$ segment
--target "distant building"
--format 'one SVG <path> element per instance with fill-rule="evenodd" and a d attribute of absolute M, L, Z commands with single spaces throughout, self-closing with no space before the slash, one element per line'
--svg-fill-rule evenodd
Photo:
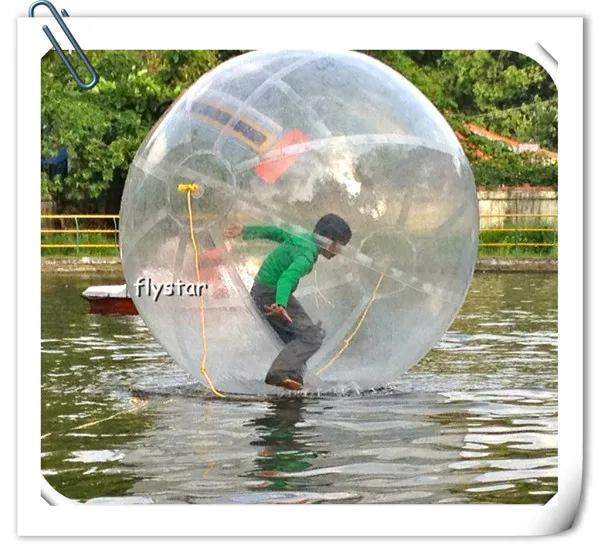
<path fill-rule="evenodd" d="M 537 152 L 547 159 L 549 163 L 557 163 L 558 159 L 558 153 L 553 151 L 541 148 L 539 144 L 531 143 L 521 143 L 514 139 L 509 138 L 474 124 L 469 123 L 465 125 L 470 131 L 479 136 L 492 140 L 501 142 L 507 145 L 517 152 Z M 479 154 L 478 157 L 482 157 Z"/>

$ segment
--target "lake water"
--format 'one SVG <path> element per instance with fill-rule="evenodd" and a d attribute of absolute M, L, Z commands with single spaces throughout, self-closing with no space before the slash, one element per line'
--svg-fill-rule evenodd
<path fill-rule="evenodd" d="M 42 276 L 42 473 L 53 488 L 70 499 L 93 503 L 153 502 L 164 503 L 545 503 L 557 492 L 557 318 L 557 276 L 544 274 L 476 274 L 464 305 L 449 331 L 421 362 L 385 391 L 342 397 L 286 397 L 256 402 L 208 399 L 201 397 L 185 372 L 175 366 L 138 317 L 89 315 L 87 302 L 79 295 L 88 285 L 111 282 L 77 276 Z"/>

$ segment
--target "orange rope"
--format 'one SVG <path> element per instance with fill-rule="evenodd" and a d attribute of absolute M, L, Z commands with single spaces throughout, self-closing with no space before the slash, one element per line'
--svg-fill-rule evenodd
<path fill-rule="evenodd" d="M 344 344 L 342 347 L 326 365 L 316 372 L 317 375 L 322 374 L 321 373 L 335 362 L 347 348 L 354 337 L 358 332 L 364 321 L 371 306 L 375 299 L 377 293 L 379 289 L 384 277 L 384 273 L 381 273 L 379 280 L 368 303 L 363 312 L 356 327 L 349 337 L 345 339 Z"/>
<path fill-rule="evenodd" d="M 214 386 L 211 380 L 206 366 L 207 364 L 208 349 L 206 335 L 206 322 L 204 302 L 204 297 L 202 293 L 200 295 L 200 318 L 202 335 L 203 351 L 203 356 L 200 368 L 200 372 L 204 375 L 213 394 L 219 397 L 226 397 L 223 393 L 217 390 Z M 193 229 L 193 216 L 191 202 L 191 196 L 192 192 L 197 191 L 199 187 L 195 184 L 179 184 L 178 191 L 187 191 L 187 202 L 190 227 L 190 235 L 195 254 L 195 263 L 197 283 L 201 284 L 200 269 L 200 257 Z"/>

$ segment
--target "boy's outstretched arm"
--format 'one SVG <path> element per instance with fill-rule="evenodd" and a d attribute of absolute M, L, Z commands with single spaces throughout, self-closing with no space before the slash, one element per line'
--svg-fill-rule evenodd
<path fill-rule="evenodd" d="M 266 239 L 278 242 L 284 242 L 290 234 L 287 231 L 280 227 L 273 225 L 262 225 L 258 224 L 254 225 L 243 225 L 236 224 L 224 229 L 224 236 L 228 238 L 234 238 L 241 235 L 244 240 L 253 239 Z"/>

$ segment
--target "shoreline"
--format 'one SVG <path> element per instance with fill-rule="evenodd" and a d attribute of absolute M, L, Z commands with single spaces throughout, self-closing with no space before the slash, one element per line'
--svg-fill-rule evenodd
<path fill-rule="evenodd" d="M 100 256 L 96 257 L 88 256 L 80 257 L 41 257 L 41 273 L 46 274 L 74 274 L 120 276 L 123 281 L 121 262 L 119 257 Z M 475 273 L 558 273 L 558 258 L 534 258 L 482 256 L 477 259 Z"/>

